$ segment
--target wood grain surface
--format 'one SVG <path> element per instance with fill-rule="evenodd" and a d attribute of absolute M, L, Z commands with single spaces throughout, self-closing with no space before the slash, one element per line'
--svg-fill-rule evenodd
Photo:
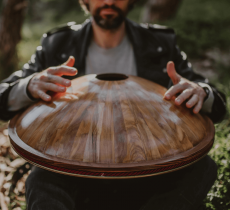
<path fill-rule="evenodd" d="M 180 164 L 185 165 L 194 161 L 208 153 L 212 146 L 214 138 L 214 126 L 209 118 L 200 114 L 195 115 L 183 105 L 179 106 L 174 105 L 174 100 L 168 101 L 163 99 L 163 96 L 166 91 L 164 87 L 139 77 L 130 76 L 126 79 L 118 80 L 103 80 L 96 78 L 96 75 L 88 75 L 72 80 L 72 86 L 68 89 L 66 93 L 54 95 L 52 102 L 39 101 L 12 119 L 9 125 L 9 134 L 13 148 L 22 156 L 27 159 L 31 159 L 31 163 L 37 161 L 45 165 L 65 168 L 70 169 L 99 172 L 123 172 L 147 170 Z"/>

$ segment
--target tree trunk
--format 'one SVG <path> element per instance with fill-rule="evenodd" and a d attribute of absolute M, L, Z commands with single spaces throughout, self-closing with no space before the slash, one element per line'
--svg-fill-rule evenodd
<path fill-rule="evenodd" d="M 144 22 L 152 22 L 158 20 L 166 20 L 172 18 L 176 12 L 178 8 L 180 3 L 183 0 L 148 0 L 144 7 L 144 10 L 142 20 Z"/>
<path fill-rule="evenodd" d="M 4 0 L 3 4 L 3 10 L 0 25 L 0 78 L 1 80 L 6 77 L 10 75 L 12 72 L 16 70 L 17 66 L 17 58 L 16 47 L 17 45 L 21 39 L 21 30 L 24 18 L 24 13 L 25 9 L 27 6 L 27 1 L 25 0 Z"/>

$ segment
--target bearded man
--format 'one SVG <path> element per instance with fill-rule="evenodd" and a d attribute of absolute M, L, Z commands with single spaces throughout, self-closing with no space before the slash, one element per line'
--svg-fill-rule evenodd
<path fill-rule="evenodd" d="M 168 101 L 174 96 L 176 96 L 175 103 L 179 106 L 185 102 L 187 108 L 191 110 L 196 114 L 203 110 L 214 122 L 222 120 L 226 111 L 225 102 L 225 96 L 208 83 L 208 80 L 199 75 L 194 73 L 186 58 L 185 53 L 181 53 L 176 44 L 174 31 L 168 28 L 146 24 L 138 25 L 125 18 L 134 3 L 132 0 L 82 0 L 82 5 L 86 7 L 92 16 L 90 20 L 86 20 L 82 25 L 69 24 L 65 27 L 55 29 L 43 35 L 42 46 L 39 46 L 29 62 L 23 66 L 22 70 L 15 73 L 1 83 L 0 100 L 0 117 L 4 120 L 9 120 L 22 109 L 39 99 L 46 101 L 51 101 L 49 91 L 56 92 L 65 92 L 67 87 L 71 86 L 71 79 L 87 74 L 112 73 L 123 73 L 129 75 L 135 75 L 152 81 L 169 88 L 164 97 Z M 28 210 L 35 210 L 111 209 L 117 209 L 148 210 L 152 209 L 163 210 L 184 210 L 197 209 L 215 181 L 217 172 L 216 165 L 210 157 L 206 156 L 193 165 L 175 172 L 163 175 L 144 178 L 117 180 L 86 179 L 58 174 L 34 167 L 26 182 L 26 197 Z"/>

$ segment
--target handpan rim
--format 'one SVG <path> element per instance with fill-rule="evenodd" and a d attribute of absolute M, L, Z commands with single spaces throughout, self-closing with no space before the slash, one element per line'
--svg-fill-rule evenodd
<path fill-rule="evenodd" d="M 15 123 L 20 116 L 20 112 L 16 117 L 11 120 L 9 124 L 8 129 L 10 140 L 13 147 L 21 156 L 25 158 L 23 154 L 33 157 L 40 158 L 41 162 L 50 164 L 51 163 L 55 165 L 60 166 L 67 168 L 76 168 L 80 170 L 92 171 L 134 171 L 138 169 L 143 170 L 156 168 L 160 167 L 164 164 L 170 165 L 170 162 L 173 162 L 175 165 L 175 162 L 181 163 L 187 160 L 199 158 L 210 150 L 214 142 L 215 129 L 213 124 L 211 120 L 207 116 L 203 116 L 207 122 L 208 133 L 205 137 L 199 144 L 188 150 L 174 156 L 170 156 L 156 160 L 142 161 L 135 163 L 119 163 L 113 164 L 109 163 L 92 163 L 84 162 L 73 160 L 69 160 L 44 154 L 34 149 L 28 145 L 23 142 L 18 136 L 16 130 Z"/>
<path fill-rule="evenodd" d="M 207 155 L 207 153 L 190 163 L 188 164 L 183 165 L 180 167 L 176 167 L 173 169 L 166 171 L 162 171 L 157 173 L 135 174 L 138 172 L 134 172 L 134 175 L 125 175 L 122 171 L 120 174 L 122 175 L 118 176 L 112 176 L 104 175 L 108 172 L 103 172 L 97 173 L 97 175 L 94 174 L 96 173 L 83 174 L 70 172 L 63 170 L 63 171 L 59 169 L 59 170 L 54 169 L 51 167 L 47 167 L 43 165 L 40 165 L 28 159 L 23 156 L 11 145 L 12 147 L 19 156 L 23 158 L 30 163 L 38 167 L 49 171 L 66 175 L 79 177 L 82 178 L 104 179 L 130 179 L 147 177 L 152 176 L 160 175 L 179 170 L 187 167 L 197 162 L 203 158 Z M 84 173 L 84 171 L 80 171 L 82 172 Z M 113 172 L 112 174 L 114 174 Z"/>

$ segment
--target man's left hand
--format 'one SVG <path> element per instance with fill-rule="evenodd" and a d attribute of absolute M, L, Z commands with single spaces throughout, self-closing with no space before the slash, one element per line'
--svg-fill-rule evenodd
<path fill-rule="evenodd" d="M 176 105 L 181 105 L 184 101 L 188 100 L 186 103 L 186 107 L 189 108 L 193 108 L 193 113 L 197 114 L 201 110 L 203 103 L 204 99 L 207 95 L 203 88 L 201 87 L 197 84 L 186 79 L 181 76 L 176 72 L 174 63 L 171 61 L 167 63 L 167 72 L 173 83 L 173 86 L 167 91 L 166 92 L 164 96 L 164 99 L 169 100 L 174 96 L 176 97 L 175 102 Z"/>

